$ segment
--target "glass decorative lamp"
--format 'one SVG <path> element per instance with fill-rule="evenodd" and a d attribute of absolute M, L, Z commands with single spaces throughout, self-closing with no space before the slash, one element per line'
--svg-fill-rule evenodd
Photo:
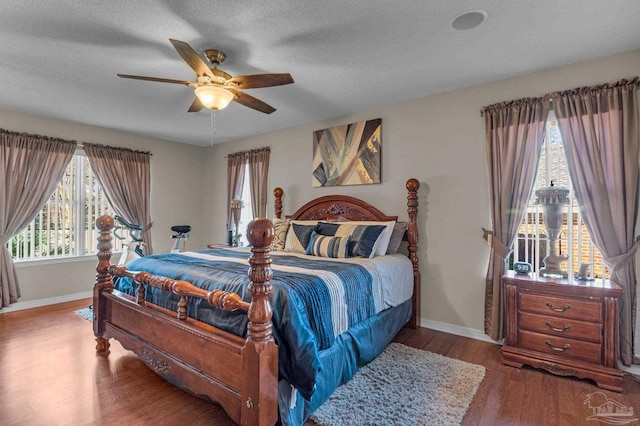
<path fill-rule="evenodd" d="M 239 226 L 241 210 L 243 206 L 242 199 L 235 198 L 231 200 L 230 206 L 232 213 L 235 226 L 235 230 L 233 240 L 233 246 L 236 247 L 239 245 L 239 238 L 242 234 L 239 234 Z"/>
<path fill-rule="evenodd" d="M 544 223 L 547 233 L 547 237 L 549 248 L 549 254 L 543 259 L 544 267 L 538 272 L 543 276 L 560 276 L 564 278 L 568 278 L 568 271 L 561 269 L 561 263 L 568 260 L 568 256 L 558 254 L 557 245 L 562 226 L 562 215 L 564 205 L 569 204 L 569 188 L 555 186 L 551 180 L 551 186 L 537 190 L 535 193 L 537 197 L 537 204 L 542 206 Z"/>

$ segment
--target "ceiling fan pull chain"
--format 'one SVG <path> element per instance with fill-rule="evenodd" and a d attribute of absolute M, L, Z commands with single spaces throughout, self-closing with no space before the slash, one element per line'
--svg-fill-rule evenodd
<path fill-rule="evenodd" d="M 213 110 L 211 110 L 211 139 L 210 141 L 212 148 L 214 144 L 214 136 L 216 132 L 215 115 L 215 111 Z"/>

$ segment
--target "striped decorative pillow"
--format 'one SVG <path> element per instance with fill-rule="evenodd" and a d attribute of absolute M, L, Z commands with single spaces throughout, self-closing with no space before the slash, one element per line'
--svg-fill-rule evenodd
<path fill-rule="evenodd" d="M 306 252 L 306 254 L 323 257 L 336 258 L 344 258 L 349 257 L 348 249 L 350 240 L 349 237 L 335 237 L 320 235 L 313 231 Z"/>
<path fill-rule="evenodd" d="M 319 221 L 315 231 L 320 234 L 330 236 L 345 236 L 349 235 L 351 238 L 351 256 L 357 256 L 368 257 L 381 256 L 386 254 L 394 226 L 396 225 L 396 221 L 359 221 L 327 222 Z M 381 226 L 383 231 L 378 232 Z"/>
<path fill-rule="evenodd" d="M 365 258 L 369 258 L 374 257 L 375 254 L 376 242 L 381 234 L 385 229 L 385 226 L 375 225 L 341 225 L 339 229 L 336 232 L 335 236 L 350 235 L 351 245 L 355 244 L 350 253 L 353 256 L 361 256 Z"/>
<path fill-rule="evenodd" d="M 300 224 L 295 221 L 291 221 L 286 237 L 284 251 L 299 253 L 305 253 L 312 233 L 313 232 L 317 222 L 313 222 L 313 224 Z"/>

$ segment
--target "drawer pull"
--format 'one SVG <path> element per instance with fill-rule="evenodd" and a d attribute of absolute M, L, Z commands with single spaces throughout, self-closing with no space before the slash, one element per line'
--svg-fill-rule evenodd
<path fill-rule="evenodd" d="M 550 321 L 546 321 L 545 323 L 552 331 L 559 332 L 563 332 L 568 330 L 572 327 L 568 324 L 565 324 L 563 328 L 561 328 L 553 327 L 552 323 Z"/>
<path fill-rule="evenodd" d="M 546 306 L 547 306 L 552 310 L 556 312 L 564 312 L 571 308 L 571 305 L 569 304 L 565 304 L 564 307 L 560 308 L 554 308 L 551 302 L 546 302 Z"/>
<path fill-rule="evenodd" d="M 550 340 L 546 340 L 545 342 L 552 350 L 560 352 L 563 352 L 571 348 L 570 344 L 566 343 L 562 348 L 554 347 L 551 342 Z"/>

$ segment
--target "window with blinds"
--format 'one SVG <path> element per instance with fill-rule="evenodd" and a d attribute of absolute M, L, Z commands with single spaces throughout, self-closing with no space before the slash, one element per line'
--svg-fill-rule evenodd
<path fill-rule="evenodd" d="M 105 214 L 114 215 L 114 210 L 110 205 L 100 185 L 91 170 L 88 159 L 81 153 L 76 153 L 67 167 L 59 184 L 45 206 L 31 223 L 7 243 L 7 248 L 16 262 L 46 259 L 65 258 L 87 255 L 96 253 L 98 233 L 94 226 L 96 218 Z M 121 247 L 114 241 L 114 251 L 120 251 Z"/>
<path fill-rule="evenodd" d="M 562 269 L 566 270 L 570 276 L 575 276 L 583 263 L 589 265 L 589 277 L 597 279 L 609 279 L 609 273 L 601 254 L 593 244 L 590 236 L 580 214 L 578 203 L 574 196 L 570 178 L 560 132 L 556 121 L 554 117 L 547 122 L 545 139 L 542 149 L 537 171 L 537 175 L 532 196 L 529 202 L 527 212 L 519 229 L 518 237 L 514 240 L 513 253 L 509 260 L 509 269 L 513 269 L 513 262 L 521 261 L 530 263 L 535 272 L 544 267 L 543 259 L 548 255 L 548 246 L 543 218 L 542 207 L 537 204 L 536 190 L 550 186 L 552 180 L 555 186 L 567 187 L 570 191 L 569 197 L 570 203 L 564 207 L 562 231 L 558 243 L 558 254 L 568 256 L 568 260 L 561 265 Z"/>

